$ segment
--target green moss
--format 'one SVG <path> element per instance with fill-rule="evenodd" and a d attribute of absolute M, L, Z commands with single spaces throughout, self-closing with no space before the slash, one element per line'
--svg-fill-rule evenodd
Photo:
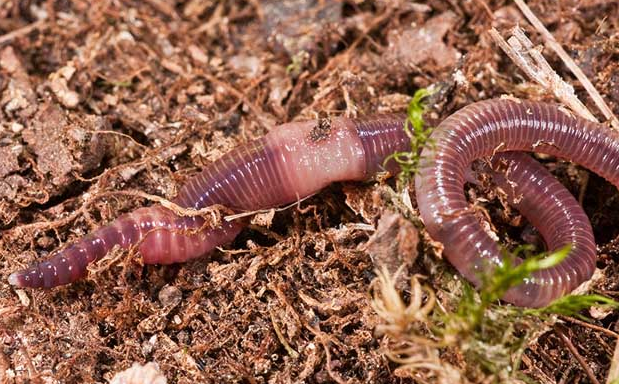
<path fill-rule="evenodd" d="M 521 380 L 527 380 L 519 371 L 522 355 L 533 337 L 554 321 L 556 314 L 582 317 L 579 312 L 594 305 L 617 308 L 619 303 L 599 295 L 569 295 L 555 301 L 546 307 L 538 309 L 531 309 L 499 304 L 499 299 L 511 288 L 520 284 L 534 272 L 555 266 L 564 260 L 570 252 L 569 246 L 548 254 L 539 254 L 524 258 L 522 263 L 515 265 L 514 261 L 520 255 L 529 251 L 532 247 L 524 246 L 511 253 L 505 253 L 504 262 L 487 273 L 481 276 L 481 285 L 477 291 L 468 282 L 463 282 L 462 295 L 456 299 L 457 303 L 454 312 L 446 312 L 435 306 L 430 310 L 428 303 L 434 301 L 434 295 L 431 291 L 427 293 L 424 315 L 413 320 L 423 325 L 407 326 L 400 321 L 397 326 L 385 327 L 397 346 L 412 340 L 418 343 L 422 338 L 433 344 L 438 356 L 449 352 L 459 354 L 465 363 L 461 373 L 471 381 L 502 382 L 517 378 Z M 409 362 L 408 367 L 414 367 L 409 363 L 419 357 L 404 357 L 400 350 L 398 356 L 399 361 Z M 389 317 L 380 314 L 383 319 L 401 319 L 406 317 L 393 314 Z M 420 297 L 419 293 L 413 295 L 414 289 L 411 289 L 411 297 Z M 424 302 L 417 298 L 417 308 Z M 389 294 L 393 302 L 394 293 L 393 289 Z M 383 279 L 381 286 L 391 280 Z M 418 354 L 417 350 L 409 349 Z M 379 296 L 375 295 L 375 302 Z"/>
<path fill-rule="evenodd" d="M 579 312 L 594 306 L 598 307 L 615 309 L 619 308 L 619 302 L 605 296 L 594 294 L 590 294 L 588 295 L 568 295 L 554 301 L 544 308 L 534 309 L 529 309 L 522 312 L 526 315 L 539 316 L 545 316 L 554 314 L 575 317 L 585 321 L 591 320 Z"/>
<path fill-rule="evenodd" d="M 407 185 L 418 170 L 421 154 L 421 149 L 427 145 L 431 145 L 430 136 L 432 128 L 426 127 L 423 116 L 427 109 L 426 103 L 424 102 L 426 98 L 434 93 L 434 90 L 423 88 L 416 91 L 407 108 L 407 120 L 404 126 L 405 131 L 410 140 L 411 151 L 396 152 L 385 159 L 385 165 L 388 161 L 395 160 L 399 165 L 401 170 L 398 176 L 398 181 L 403 185 Z"/>
<path fill-rule="evenodd" d="M 291 62 L 286 68 L 286 73 L 291 76 L 295 77 L 299 76 L 306 64 L 309 59 L 309 54 L 306 50 L 301 50 L 292 57 Z"/>
<path fill-rule="evenodd" d="M 445 311 L 443 306 L 435 305 L 434 293 L 428 288 L 421 289 L 416 277 L 412 278 L 409 304 L 405 303 L 392 285 L 395 280 L 382 276 L 373 299 L 377 312 L 386 322 L 376 330 L 389 335 L 394 347 L 385 353 L 404 369 L 423 370 L 432 377 L 441 377 L 441 372 L 453 371 L 475 382 L 503 382 L 515 379 L 526 381 L 531 380 L 518 372 L 522 355 L 533 338 L 555 321 L 557 315 L 574 316 L 586 320 L 580 312 L 592 306 L 619 308 L 619 303 L 609 298 L 598 295 L 568 295 L 556 300 L 544 308 L 534 309 L 521 308 L 511 305 L 501 305 L 499 301 L 509 289 L 520 284 L 537 271 L 553 267 L 562 262 L 570 252 L 569 246 L 550 253 L 531 255 L 532 246 L 524 245 L 511 252 L 505 252 L 502 263 L 480 276 L 481 283 L 478 290 L 465 281 L 459 280 L 463 286 L 461 296 L 455 297 L 453 287 L 445 289 L 443 297 L 453 297 L 452 306 L 448 301 L 441 303 L 454 311 Z M 411 152 L 396 152 L 385 161 L 394 160 L 399 164 L 401 169 L 398 179 L 400 187 L 406 186 L 418 170 L 423 146 L 433 146 L 430 136 L 432 129 L 425 126 L 423 116 L 427 106 L 424 101 L 433 92 L 426 89 L 420 89 L 415 94 L 408 107 L 408 118 L 404 128 L 411 142 Z M 463 361 L 457 368 L 438 356 L 456 355 L 451 361 Z M 523 261 L 515 264 L 520 255 Z"/>

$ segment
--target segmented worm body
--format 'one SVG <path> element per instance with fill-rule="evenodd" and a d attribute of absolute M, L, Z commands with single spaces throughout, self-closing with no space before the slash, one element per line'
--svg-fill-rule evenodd
<path fill-rule="evenodd" d="M 500 151 L 532 151 L 553 155 L 573 161 L 593 171 L 619 187 L 619 134 L 601 125 L 571 116 L 556 106 L 542 103 L 501 99 L 473 103 L 455 113 L 442 122 L 432 134 L 434 145 L 423 150 L 420 170 L 415 180 L 417 200 L 421 216 L 431 236 L 444 244 L 446 257 L 469 281 L 479 284 L 479 273 L 501 263 L 502 257 L 498 246 L 483 230 L 468 205 L 463 192 L 465 167 L 474 160 Z M 584 228 L 582 212 L 573 211 L 576 205 L 558 185 L 538 188 L 538 195 L 521 202 L 520 210 L 541 232 L 550 250 L 570 244 L 573 248 L 569 256 L 559 265 L 536 273 L 524 283 L 508 291 L 504 299 L 517 305 L 535 307 L 542 306 L 570 291 L 590 277 L 595 268 L 595 247 L 588 224 Z M 514 162 L 510 176 L 515 177 L 527 169 Z M 530 185 L 544 183 L 532 175 Z M 570 218 L 564 215 L 569 212 Z"/>
<path fill-rule="evenodd" d="M 585 166 L 618 185 L 619 137 L 602 126 L 569 116 L 556 107 L 547 104 L 501 100 L 491 100 L 474 104 L 450 116 L 432 134 L 433 145 L 423 150 L 420 171 L 416 178 L 416 192 L 420 213 L 431 236 L 445 244 L 445 256 L 467 278 L 478 285 L 478 273 L 502 262 L 499 247 L 484 231 L 467 204 L 463 191 L 466 170 L 474 160 L 503 151 L 531 151 L 547 153 L 572 160 Z M 208 166 L 183 187 L 173 202 L 183 207 L 201 208 L 214 204 L 221 204 L 239 211 L 268 208 L 292 202 L 316 192 L 334 181 L 365 180 L 381 169 L 384 159 L 395 151 L 410 150 L 410 141 L 403 129 L 405 116 L 392 115 L 360 119 L 337 119 L 289 123 L 276 128 L 267 135 L 234 150 Z M 571 244 L 573 249 L 567 259 L 554 268 L 542 271 L 507 293 L 505 300 L 524 306 L 540 306 L 572 289 L 591 276 L 595 262 L 595 248 L 590 223 L 572 196 L 539 164 L 521 153 L 506 153 L 493 161 L 509 164 L 506 176 L 497 178 L 499 184 L 510 194 L 515 205 L 540 231 L 550 250 Z M 56 254 L 49 260 L 11 275 L 8 281 L 17 286 L 48 287 L 69 283 L 85 275 L 88 264 L 102 257 L 115 245 L 125 248 L 137 243 L 145 262 L 167 264 L 202 256 L 217 246 L 231 241 L 243 227 L 243 223 L 225 223 L 220 228 L 200 230 L 204 221 L 198 217 L 180 217 L 162 207 L 156 206 L 129 213 Z"/>
<path fill-rule="evenodd" d="M 523 284 L 509 291 L 502 299 L 523 306 L 542 306 L 570 291 L 589 278 L 595 269 L 596 247 L 591 225 L 585 213 L 571 193 L 542 165 L 523 152 L 505 152 L 492 156 L 490 165 L 484 163 L 480 170 L 491 174 L 493 183 L 505 192 L 509 203 L 521 213 L 541 234 L 549 250 L 557 250 L 569 244 L 571 248 L 567 260 L 553 268 L 540 271 L 535 274 Z M 476 243 L 469 248 L 465 247 L 458 259 L 458 263 L 467 263 L 459 258 L 467 259 L 475 249 L 475 246 L 484 247 L 484 251 L 499 252 L 488 244 L 489 235 L 481 236 L 481 227 L 472 228 L 462 227 L 460 237 Z M 465 267 L 473 272 L 472 277 L 482 271 L 477 268 L 492 266 L 491 262 L 479 258 L 482 254 L 478 254 Z M 445 244 L 447 258 L 455 265 L 453 254 L 455 246 Z M 499 262 L 501 255 L 492 252 L 494 263 Z M 474 283 L 480 283 L 474 278 L 470 278 Z M 518 265 L 522 260 L 516 260 Z"/>
<path fill-rule="evenodd" d="M 293 202 L 316 192 L 334 181 L 367 179 L 379 170 L 385 158 L 395 151 L 406 149 L 410 141 L 403 129 L 404 116 L 391 115 L 359 120 L 341 118 L 289 123 L 279 126 L 265 136 L 233 150 L 207 167 L 182 187 L 173 202 L 182 207 L 199 209 L 215 204 L 220 204 L 239 211 L 269 208 Z M 205 221 L 199 217 L 181 217 L 160 206 L 154 206 L 123 215 L 109 225 L 98 230 L 53 255 L 50 259 L 8 276 L 10 284 L 24 287 L 52 287 L 73 282 L 86 275 L 88 264 L 100 259 L 116 245 L 126 249 L 139 243 L 139 250 L 145 263 L 167 264 L 181 262 L 204 255 L 218 246 L 230 242 L 244 226 L 238 222 L 224 222 L 221 227 L 201 230 Z"/>

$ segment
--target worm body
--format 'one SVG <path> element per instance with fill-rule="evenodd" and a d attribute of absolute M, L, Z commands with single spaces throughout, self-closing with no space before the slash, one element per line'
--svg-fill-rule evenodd
<path fill-rule="evenodd" d="M 546 168 L 523 152 L 505 152 L 492 156 L 492 167 L 486 166 L 481 169 L 492 175 L 493 182 L 506 193 L 509 203 L 528 219 L 532 225 L 538 229 L 550 250 L 557 250 L 570 243 L 571 248 L 568 259 L 553 268 L 540 271 L 520 286 L 508 292 L 503 299 L 524 306 L 542 306 L 570 291 L 590 277 L 595 268 L 596 248 L 592 227 L 585 213 L 571 193 L 550 174 Z M 533 290 L 537 290 L 535 301 L 529 301 L 534 294 Z M 469 252 L 460 255 L 467 257 Z"/>
<path fill-rule="evenodd" d="M 404 116 L 378 116 L 374 118 L 358 120 L 341 118 L 289 123 L 279 126 L 265 136 L 233 150 L 208 166 L 184 185 L 172 201 L 180 206 L 198 209 L 215 204 L 221 204 L 238 211 L 268 208 L 293 202 L 316 192 L 334 181 L 367 179 L 380 168 L 385 158 L 395 151 L 409 148 L 409 140 L 403 129 Z M 127 248 L 139 243 L 139 250 L 145 263 L 167 264 L 184 261 L 204 255 L 220 245 L 230 242 L 244 226 L 238 222 L 224 222 L 220 228 L 202 229 L 204 222 L 200 217 L 180 217 L 160 206 L 152 206 L 123 215 L 109 225 L 88 235 L 76 243 L 56 253 L 48 260 L 10 275 L 9 283 L 23 287 L 52 287 L 73 282 L 87 274 L 87 265 L 103 257 L 116 245 Z"/>
<path fill-rule="evenodd" d="M 180 217 L 159 205 L 140 209 L 121 216 L 109 225 L 101 228 L 55 254 L 48 260 L 13 274 L 8 278 L 11 284 L 24 287 L 43 287 L 48 288 L 73 282 L 85 276 L 88 265 L 102 258 L 115 246 L 127 249 L 139 243 L 139 250 L 146 264 L 166 264 L 185 261 L 208 252 L 218 245 L 231 241 L 243 227 L 236 223 L 225 223 L 219 228 L 201 230 L 204 220 L 198 217 Z"/>
<path fill-rule="evenodd" d="M 446 258 L 469 280 L 479 285 L 479 273 L 501 263 L 502 257 L 497 244 L 484 232 L 468 206 L 463 191 L 465 167 L 475 159 L 503 151 L 528 151 L 545 153 L 568 159 L 584 166 L 619 187 L 619 134 L 601 125 L 571 116 L 556 106 L 542 103 L 497 99 L 472 104 L 448 117 L 432 134 L 433 146 L 424 149 L 419 173 L 416 177 L 416 193 L 421 216 L 431 236 L 444 244 Z M 542 306 L 572 290 L 591 276 L 595 266 L 595 249 L 589 224 L 585 227 L 582 211 L 575 211 L 576 203 L 570 200 L 562 187 L 546 184 L 517 208 L 540 230 L 551 251 L 568 244 L 572 244 L 572 251 L 562 263 L 550 269 L 539 271 L 524 283 L 508 291 L 504 299 L 517 305 L 535 307 Z M 514 163 L 511 175 L 515 177 L 530 169 Z M 543 185 L 544 181 L 532 173 L 528 188 Z M 526 184 L 526 180 L 518 180 L 517 183 Z"/>
<path fill-rule="evenodd" d="M 503 151 L 531 151 L 548 153 L 573 160 L 593 170 L 617 185 L 619 181 L 619 137 L 602 126 L 571 117 L 557 108 L 546 104 L 500 100 L 492 100 L 474 104 L 447 118 L 432 134 L 433 145 L 423 150 L 420 171 L 415 180 L 419 209 L 430 235 L 444 244 L 446 257 L 467 278 L 478 285 L 478 273 L 502 262 L 499 247 L 485 232 L 469 208 L 463 193 L 466 171 L 473 160 Z M 358 119 L 343 118 L 290 123 L 279 126 L 265 136 L 235 149 L 207 167 L 182 187 L 173 202 L 181 206 L 198 209 L 214 204 L 221 204 L 238 211 L 268 208 L 292 202 L 312 194 L 334 181 L 367 179 L 380 169 L 386 157 L 396 151 L 410 150 L 410 140 L 403 129 L 405 117 L 397 114 Z M 512 203 L 540 230 L 550 250 L 571 244 L 573 249 L 567 259 L 554 268 L 537 273 L 530 279 L 507 293 L 505 300 L 524 306 L 541 306 L 569 291 L 590 277 L 595 263 L 595 246 L 589 221 L 569 192 L 535 161 L 518 152 L 497 156 L 494 161 L 508 164 L 506 176 L 498 176 L 497 181 L 512 197 Z M 103 257 L 115 244 L 125 248 L 138 244 L 145 263 L 165 264 L 184 261 L 204 255 L 217 246 L 231 241 L 243 227 L 243 223 L 231 222 L 214 229 L 202 229 L 204 222 L 200 217 L 179 217 L 162 207 L 155 206 L 138 210 L 122 216 L 108 226 L 94 232 L 75 244 L 54 254 L 51 259 L 10 275 L 9 283 L 24 287 L 50 287 L 75 281 L 86 274 L 88 264 Z M 386 164 L 387 169 L 394 170 L 394 164 Z"/>

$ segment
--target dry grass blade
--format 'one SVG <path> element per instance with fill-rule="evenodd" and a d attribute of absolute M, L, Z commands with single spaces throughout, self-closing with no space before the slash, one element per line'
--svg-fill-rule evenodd
<path fill-rule="evenodd" d="M 422 287 L 417 276 L 412 276 L 411 281 L 410 303 L 406 305 L 396 288 L 397 275 L 400 273 L 401 269 L 396 272 L 395 276 L 391 276 L 386 267 L 383 266 L 381 270 L 377 272 L 377 286 L 374 290 L 372 300 L 373 307 L 376 313 L 387 323 L 377 326 L 377 332 L 381 334 L 388 334 L 395 335 L 407 333 L 415 322 L 427 323 L 427 317 L 434 308 L 435 300 L 434 294 L 428 287 Z M 424 305 L 424 297 L 428 297 Z"/>
<path fill-rule="evenodd" d="M 584 73 L 545 27 L 523 0 L 515 0 L 516 4 L 528 20 L 542 36 L 549 47 L 558 55 L 587 91 L 606 119 L 610 121 L 612 128 L 619 129 L 619 121 L 605 102 L 597 90 Z"/>
<path fill-rule="evenodd" d="M 310 195 L 302 198 L 298 198 L 296 202 L 290 204 L 279 208 L 263 209 L 251 211 L 242 212 L 224 216 L 224 220 L 228 222 L 240 219 L 245 217 L 252 216 L 259 214 L 267 213 L 271 211 L 279 212 L 284 211 L 296 206 L 299 206 L 300 203 L 314 196 L 315 194 Z"/>
<path fill-rule="evenodd" d="M 618 382 L 619 380 L 619 342 L 616 344 L 611 363 L 606 382 L 608 384 L 613 384 Z"/>
<path fill-rule="evenodd" d="M 489 31 L 491 36 L 495 41 L 512 60 L 528 77 L 532 79 L 568 106 L 568 107 L 579 115 L 591 121 L 597 121 L 597 119 L 592 115 L 581 101 L 576 97 L 573 87 L 565 82 L 550 66 L 541 53 L 526 36 L 521 28 L 517 26 L 511 30 L 512 35 L 506 42 L 502 37 L 497 30 L 493 28 Z"/>

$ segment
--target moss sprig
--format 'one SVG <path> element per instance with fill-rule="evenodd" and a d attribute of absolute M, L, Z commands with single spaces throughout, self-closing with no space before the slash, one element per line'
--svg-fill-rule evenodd
<path fill-rule="evenodd" d="M 421 150 L 426 146 L 431 144 L 430 136 L 432 128 L 426 127 L 423 115 L 427 110 L 426 98 L 436 92 L 432 89 L 426 88 L 422 88 L 416 91 L 407 108 L 407 119 L 404 125 L 404 129 L 407 135 L 410 139 L 410 144 L 411 150 L 396 152 L 386 158 L 384 164 L 392 160 L 398 163 L 400 170 L 398 177 L 400 185 L 407 185 L 418 170 L 421 157 Z"/>
<path fill-rule="evenodd" d="M 527 256 L 516 266 L 517 257 L 530 252 L 532 246 L 522 246 L 511 252 L 505 252 L 503 262 L 479 276 L 482 283 L 477 291 L 468 282 L 463 282 L 462 293 L 453 312 L 443 311 L 441 306 L 435 306 L 435 294 L 428 286 L 421 290 L 418 282 L 412 281 L 411 300 L 409 306 L 403 302 L 396 306 L 375 305 L 388 296 L 392 302 L 398 302 L 393 279 L 386 278 L 383 270 L 373 298 L 375 308 L 383 308 L 378 313 L 387 324 L 378 329 L 390 336 L 397 348 L 387 352 L 387 356 L 394 356 L 406 369 L 419 369 L 420 362 L 426 362 L 433 356 L 439 356 L 449 351 L 456 351 L 464 356 L 466 363 L 462 376 L 475 381 L 488 378 L 492 381 L 508 381 L 515 378 L 527 379 L 518 373 L 521 357 L 533 336 L 554 320 L 554 314 L 567 315 L 587 319 L 579 312 L 594 305 L 618 308 L 619 304 L 610 298 L 598 295 L 568 295 L 541 309 L 529 309 L 508 305 L 500 305 L 499 300 L 509 289 L 522 283 L 535 272 L 558 265 L 568 256 L 570 249 L 569 245 L 553 252 Z M 454 371 L 455 367 L 432 357 L 432 366 Z M 400 308 L 406 308 L 405 314 L 385 313 L 385 308 L 396 311 Z M 424 309 L 412 312 L 411 308 Z M 412 323 L 407 326 L 406 319 Z"/>

